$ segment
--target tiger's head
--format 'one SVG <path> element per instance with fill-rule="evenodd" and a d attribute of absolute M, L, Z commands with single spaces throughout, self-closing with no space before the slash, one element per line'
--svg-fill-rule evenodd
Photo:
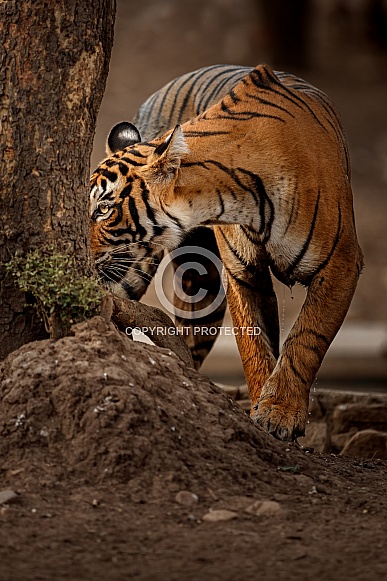
<path fill-rule="evenodd" d="M 157 269 L 165 249 L 176 248 L 184 235 L 184 217 L 174 215 L 168 211 L 167 197 L 173 192 L 180 166 L 182 156 L 187 153 L 188 149 L 180 126 L 176 126 L 174 130 L 162 138 L 142 143 L 140 133 L 134 125 L 123 121 L 112 128 L 107 141 L 107 157 L 91 175 L 90 212 L 91 247 L 99 277 L 118 294 L 137 300 L 144 294 Z"/>

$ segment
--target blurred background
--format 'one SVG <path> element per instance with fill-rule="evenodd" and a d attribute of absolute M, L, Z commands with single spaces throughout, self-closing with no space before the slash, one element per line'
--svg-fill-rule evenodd
<path fill-rule="evenodd" d="M 332 98 L 341 114 L 349 145 L 352 164 L 352 182 L 358 235 L 365 257 L 366 266 L 361 278 L 347 318 L 325 359 L 317 379 L 319 387 L 326 385 L 345 386 L 387 391 L 387 229 L 385 224 L 387 216 L 387 0 L 240 0 L 117 0 L 115 40 L 108 82 L 98 121 L 91 163 L 93 169 L 105 155 L 105 141 L 111 127 L 119 121 L 132 119 L 141 103 L 153 92 L 175 77 L 204 66 L 221 63 L 254 66 L 260 63 L 267 63 L 277 70 L 284 70 L 301 76 L 324 91 Z M 233 337 L 220 337 L 202 369 L 212 380 L 228 384 L 244 383 L 243 371 Z M 305 289 L 296 286 L 292 291 L 276 283 L 282 336 L 289 330 L 305 297 Z M 152 287 L 143 300 L 149 304 L 158 304 Z"/>

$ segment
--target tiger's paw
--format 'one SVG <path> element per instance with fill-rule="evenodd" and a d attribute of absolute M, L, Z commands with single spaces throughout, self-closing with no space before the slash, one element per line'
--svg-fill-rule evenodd
<path fill-rule="evenodd" d="M 270 397 L 264 397 L 257 405 L 252 408 L 250 415 L 251 419 L 257 424 L 261 426 L 270 434 L 279 440 L 288 441 L 295 441 L 297 438 L 305 435 L 305 429 L 307 414 L 307 408 L 304 404 L 297 406 L 284 403 L 278 404 L 274 398 Z"/>

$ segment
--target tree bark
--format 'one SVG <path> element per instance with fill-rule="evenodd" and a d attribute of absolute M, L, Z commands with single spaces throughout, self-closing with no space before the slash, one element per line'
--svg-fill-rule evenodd
<path fill-rule="evenodd" d="M 96 121 L 105 86 L 113 40 L 115 0 L 2 0 L 0 7 L 0 359 L 26 342 L 41 337 L 42 327 L 25 306 L 25 295 L 17 289 L 11 274 L 6 274 L 5 263 L 17 252 L 23 252 L 50 243 L 56 243 L 75 254 L 80 274 L 89 273 L 90 263 L 88 213 L 88 184 L 90 172 L 89 166 Z"/>

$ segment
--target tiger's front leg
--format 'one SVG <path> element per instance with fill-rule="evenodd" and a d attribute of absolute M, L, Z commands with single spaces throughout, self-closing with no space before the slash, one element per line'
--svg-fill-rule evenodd
<path fill-rule="evenodd" d="M 250 397 L 252 408 L 258 403 L 263 386 L 275 367 L 279 351 L 279 329 L 277 299 L 274 291 L 266 252 L 259 242 L 255 242 L 250 233 L 242 226 L 230 226 L 214 227 L 217 241 L 227 278 L 227 287 L 226 291 L 228 304 L 232 318 L 237 344 L 241 357 Z"/>
<path fill-rule="evenodd" d="M 180 277 L 177 286 L 184 294 L 177 293 L 174 285 L 173 303 L 175 308 L 175 320 L 177 325 L 183 332 L 183 338 L 190 349 L 196 370 L 199 369 L 210 351 L 219 333 L 224 317 L 227 305 L 226 297 L 224 296 L 221 278 L 221 270 L 213 260 L 219 259 L 219 252 L 213 230 L 206 227 L 200 227 L 190 232 L 178 248 L 178 252 L 173 260 L 173 267 L 176 273 L 177 269 L 182 268 L 184 273 Z M 205 289 L 205 296 L 199 301 L 194 300 L 190 302 L 190 297 L 198 294 Z M 189 247 L 189 253 L 179 254 L 185 247 Z M 185 268 L 187 264 L 192 263 L 195 268 Z"/>
<path fill-rule="evenodd" d="M 330 260 L 314 277 L 309 287 L 306 299 L 298 317 L 283 346 L 281 354 L 272 373 L 263 386 L 261 397 L 251 416 L 253 420 L 278 439 L 292 441 L 305 434 L 310 388 L 327 350 L 342 324 L 351 302 L 362 266 L 362 255 L 356 240 L 346 238 L 342 236 Z"/>

